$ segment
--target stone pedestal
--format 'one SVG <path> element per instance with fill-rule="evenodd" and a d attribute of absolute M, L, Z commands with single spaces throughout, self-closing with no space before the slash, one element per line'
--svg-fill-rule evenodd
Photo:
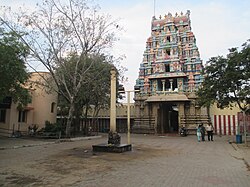
<path fill-rule="evenodd" d="M 131 151 L 132 149 L 132 145 L 130 144 L 121 144 L 117 145 L 107 144 L 100 144 L 96 145 L 92 145 L 93 151 L 96 152 L 107 152 L 120 153 L 128 151 Z"/>
<path fill-rule="evenodd" d="M 121 136 L 116 132 L 114 132 L 110 131 L 109 134 L 108 138 L 108 142 L 107 144 L 103 143 L 105 144 L 92 145 L 93 151 L 96 152 L 110 152 L 119 153 L 127 151 L 131 151 L 132 149 L 132 145 L 130 144 L 121 144 Z"/>

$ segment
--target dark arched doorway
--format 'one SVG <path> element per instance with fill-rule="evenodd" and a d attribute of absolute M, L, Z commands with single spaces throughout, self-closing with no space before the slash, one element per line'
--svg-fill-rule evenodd
<path fill-rule="evenodd" d="M 159 105 L 158 114 L 158 118 L 157 129 L 158 133 L 162 134 L 169 133 L 177 133 L 178 131 L 178 113 L 176 105 L 173 103 L 168 102 L 164 102 Z"/>

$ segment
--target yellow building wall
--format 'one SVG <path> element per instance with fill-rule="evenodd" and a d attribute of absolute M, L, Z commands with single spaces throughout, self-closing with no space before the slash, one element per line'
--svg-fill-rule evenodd
<path fill-rule="evenodd" d="M 127 103 L 123 103 L 121 104 L 117 104 L 116 107 L 116 115 L 118 118 L 121 117 L 127 117 Z M 99 112 L 98 116 L 101 117 L 109 117 L 110 115 L 110 109 L 108 108 L 106 109 L 101 109 Z M 131 103 L 130 106 L 130 116 L 133 117 L 135 116 L 135 108 L 134 103 Z M 92 112 L 90 112 L 89 115 L 92 116 Z"/>
<path fill-rule="evenodd" d="M 40 74 L 48 78 L 50 74 L 47 72 L 41 72 L 37 73 L 32 73 L 30 78 L 29 83 L 33 83 L 31 88 L 29 87 L 30 92 L 32 97 L 32 102 L 27 105 L 24 110 L 26 111 L 26 118 L 25 122 L 18 122 L 19 112 L 16 104 L 12 102 L 10 109 L 6 109 L 6 114 L 5 123 L 0 123 L 0 136 L 12 136 L 12 133 L 16 131 L 21 131 L 22 135 L 28 133 L 28 127 L 34 125 L 38 125 L 42 129 L 45 125 L 45 121 L 48 121 L 52 123 L 56 123 L 57 107 L 57 100 L 58 94 L 54 91 L 50 91 L 40 84 L 36 83 L 45 83 L 45 81 L 41 78 Z M 52 102 L 54 109 L 51 113 Z"/>
<path fill-rule="evenodd" d="M 212 124 L 214 128 L 214 132 L 219 135 L 236 135 L 238 131 L 238 115 L 237 117 L 238 112 L 241 112 L 239 108 L 236 104 L 229 108 L 227 108 L 221 109 L 217 108 L 216 104 L 215 104 L 211 106 L 209 111 Z"/>
<path fill-rule="evenodd" d="M 219 109 L 215 104 L 211 106 L 210 109 L 210 114 L 213 115 L 237 115 L 238 111 L 239 113 L 240 111 L 239 107 L 235 104 L 236 105 L 232 105 L 234 106 L 230 108 Z"/>
<path fill-rule="evenodd" d="M 56 122 L 57 106 L 57 102 L 58 96 L 56 92 L 52 90 L 49 90 L 42 86 L 37 85 L 35 88 L 35 91 L 33 91 L 32 100 L 32 104 L 34 109 L 33 112 L 33 124 L 39 125 L 39 128 L 44 127 L 45 121 L 50 121 L 48 122 L 54 123 Z M 35 73 L 33 73 L 32 76 L 31 81 L 36 81 L 40 82 L 45 83 L 43 79 L 41 78 L 39 74 Z M 52 109 L 52 103 L 54 103 L 54 108 L 52 113 L 51 107 Z M 48 73 L 44 73 L 42 74 L 47 74 L 48 77 L 49 75 Z"/>

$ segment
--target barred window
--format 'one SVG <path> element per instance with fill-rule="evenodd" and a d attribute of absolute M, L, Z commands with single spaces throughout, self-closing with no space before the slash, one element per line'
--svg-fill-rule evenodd
<path fill-rule="evenodd" d="M 6 110 L 4 109 L 0 109 L 0 122 L 5 123 L 6 115 Z"/>
<path fill-rule="evenodd" d="M 19 111 L 18 122 L 26 122 L 27 120 L 27 111 Z"/>

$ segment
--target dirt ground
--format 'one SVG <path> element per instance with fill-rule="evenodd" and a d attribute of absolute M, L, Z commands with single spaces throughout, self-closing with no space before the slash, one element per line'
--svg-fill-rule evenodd
<path fill-rule="evenodd" d="M 176 154 L 178 154 L 178 151 L 158 148 L 154 148 L 154 149 L 140 145 L 135 146 L 131 152 L 117 153 L 102 153 L 98 152 L 94 153 L 92 151 L 92 144 L 98 141 L 84 142 L 79 142 L 67 142 L 56 144 L 7 150 L 0 152 L 1 162 L 0 182 L 0 186 L 74 186 L 75 183 L 93 178 L 93 176 L 104 177 L 102 178 L 108 177 L 108 171 L 117 170 L 127 163 L 131 164 L 140 160 L 146 160 L 154 157 L 158 157 Z"/>

